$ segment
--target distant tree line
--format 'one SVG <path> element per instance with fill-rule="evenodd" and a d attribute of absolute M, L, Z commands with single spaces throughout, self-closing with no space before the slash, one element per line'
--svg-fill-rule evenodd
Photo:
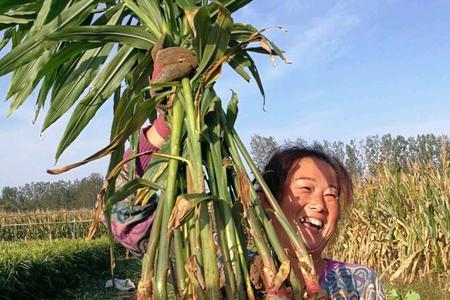
<path fill-rule="evenodd" d="M 258 135 L 254 135 L 251 140 L 251 153 L 255 162 L 260 169 L 263 169 L 269 158 L 277 149 L 286 145 L 294 145 L 322 150 L 340 160 L 354 176 L 363 177 L 371 173 L 373 174 L 377 165 L 381 164 L 402 170 L 408 170 L 408 163 L 413 161 L 424 162 L 432 162 L 439 166 L 442 162 L 442 157 L 450 147 L 450 140 L 448 136 L 444 135 L 424 134 L 406 138 L 400 135 L 394 136 L 390 134 L 369 136 L 362 140 L 356 141 L 354 139 L 347 143 L 340 141 L 328 141 L 328 140 L 308 142 L 302 138 L 298 138 L 294 141 L 286 141 L 281 144 L 273 137 L 266 137 Z M 444 157 L 446 163 L 449 157 Z"/>
<path fill-rule="evenodd" d="M 100 174 L 92 173 L 91 175 L 80 180 L 69 181 L 43 182 L 35 182 L 16 187 L 11 187 L 7 186 L 2 189 L 0 197 L 0 211 L 23 211 L 39 209 L 68 209 L 91 208 L 95 207 L 96 197 L 97 193 L 101 190 L 103 178 Z"/>
<path fill-rule="evenodd" d="M 252 157 L 259 168 L 263 169 L 269 158 L 277 149 L 286 145 L 297 145 L 321 150 L 337 158 L 344 163 L 353 176 L 363 177 L 374 172 L 377 165 L 382 164 L 402 170 L 407 170 L 409 161 L 432 162 L 438 165 L 442 164 L 442 159 L 445 155 L 445 163 L 449 162 L 447 154 L 443 152 L 450 148 L 450 139 L 447 135 L 439 136 L 432 134 L 419 135 L 415 137 L 392 136 L 390 133 L 382 136 L 369 136 L 362 140 L 357 141 L 353 139 L 347 143 L 340 141 L 332 141 L 325 140 L 308 142 L 302 138 L 298 138 L 294 141 L 285 141 L 281 144 L 273 137 L 266 137 L 258 135 L 253 136 L 250 143 Z M 16 187 L 7 186 L 2 189 L 0 197 L 0 211 L 22 211 L 40 209 L 65 209 L 94 208 L 97 193 L 101 190 L 103 178 L 100 174 L 94 173 L 80 180 L 70 181 L 44 182 L 35 182 Z"/>

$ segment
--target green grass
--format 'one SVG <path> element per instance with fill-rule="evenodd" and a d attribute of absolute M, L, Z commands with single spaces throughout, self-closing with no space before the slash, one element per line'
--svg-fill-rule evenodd
<path fill-rule="evenodd" d="M 450 294 L 442 289 L 435 280 L 427 280 L 421 279 L 409 284 L 396 283 L 392 284 L 385 282 L 384 287 L 388 295 L 388 300 L 445 300 L 450 299 Z M 105 281 L 110 278 L 109 270 L 105 270 L 102 274 L 93 279 L 82 283 L 80 287 L 75 289 L 67 289 L 58 295 L 58 299 L 96 300 L 97 299 L 103 300 L 110 299 L 135 299 L 135 293 L 122 292 L 115 289 L 104 289 Z M 141 263 L 138 259 L 132 258 L 127 260 L 119 259 L 116 266 L 116 277 L 121 279 L 130 278 L 134 283 L 137 286 L 140 277 Z M 421 298 L 413 298 L 414 292 Z M 398 296 L 395 298 L 394 289 Z"/>
<path fill-rule="evenodd" d="M 437 278 L 429 278 L 427 279 L 417 279 L 411 283 L 404 284 L 402 283 L 384 283 L 384 287 L 387 293 L 389 300 L 415 300 L 419 299 L 424 300 L 446 300 L 450 299 L 450 291 L 444 291 L 444 285 L 437 280 Z M 417 298 L 418 295 L 421 298 Z"/>
<path fill-rule="evenodd" d="M 75 240 L 34 241 L 22 242 L 0 242 L 0 299 L 39 299 L 54 298 L 57 292 L 62 289 L 78 287 L 86 278 L 96 276 L 109 268 L 109 244 L 106 238 L 91 241 Z"/>
<path fill-rule="evenodd" d="M 123 292 L 113 288 L 105 289 L 105 282 L 110 279 L 108 243 L 105 238 L 91 242 L 68 240 L 57 240 L 52 243 L 39 241 L 8 243 L 0 243 L 0 299 L 77 299 L 82 300 L 135 299 L 135 292 Z M 415 300 L 419 298 L 413 298 L 411 291 L 416 292 L 423 299 L 450 299 L 449 292 L 444 291 L 435 278 L 433 279 L 419 279 L 409 284 L 396 283 L 392 284 L 384 282 L 384 286 L 391 300 Z M 124 259 L 123 253 L 119 253 L 116 263 L 116 278 L 124 279 L 129 278 L 137 285 L 140 277 L 141 261 L 135 258 Z M 397 295 L 395 297 L 394 288 Z"/>
<path fill-rule="evenodd" d="M 58 294 L 58 299 L 96 300 L 115 299 L 121 300 L 130 299 L 135 299 L 135 292 L 123 292 L 113 288 L 104 289 L 104 287 L 107 280 L 111 278 L 110 270 L 106 268 L 103 272 L 94 278 L 90 278 L 81 282 L 78 288 L 72 289 L 67 289 Z M 132 280 L 135 285 L 137 286 L 140 277 L 141 267 L 141 261 L 135 258 L 125 259 L 119 257 L 116 263 L 116 278 L 124 279 L 128 278 Z"/>

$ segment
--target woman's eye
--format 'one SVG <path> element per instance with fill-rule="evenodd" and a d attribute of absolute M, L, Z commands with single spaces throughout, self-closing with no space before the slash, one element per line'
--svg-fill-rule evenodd
<path fill-rule="evenodd" d="M 325 194 L 325 197 L 329 199 L 337 199 L 338 197 L 338 195 L 336 194 Z"/>
<path fill-rule="evenodd" d="M 307 186 L 302 186 L 301 185 L 300 190 L 307 192 L 313 191 L 312 190 L 312 188 Z"/>

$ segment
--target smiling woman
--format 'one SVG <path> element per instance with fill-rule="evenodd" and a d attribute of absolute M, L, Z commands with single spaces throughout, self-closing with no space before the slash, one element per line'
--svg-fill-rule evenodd
<path fill-rule="evenodd" d="M 264 170 L 264 178 L 286 216 L 291 223 L 301 234 L 308 252 L 312 257 L 317 274 L 320 278 L 319 282 L 322 289 L 326 291 L 330 299 L 386 299 L 382 286 L 374 271 L 365 266 L 334 261 L 323 257 L 322 253 L 335 233 L 339 222 L 342 203 L 347 209 L 352 201 L 352 181 L 347 171 L 339 161 L 319 151 L 305 148 L 291 147 L 279 151 L 272 156 Z M 271 219 L 278 236 L 283 247 L 287 252 L 295 273 L 299 276 L 300 272 L 299 263 L 289 239 L 278 220 L 272 216 Z M 318 287 L 307 282 L 307 289 L 317 289 Z M 264 201 L 265 196 L 261 195 Z"/>

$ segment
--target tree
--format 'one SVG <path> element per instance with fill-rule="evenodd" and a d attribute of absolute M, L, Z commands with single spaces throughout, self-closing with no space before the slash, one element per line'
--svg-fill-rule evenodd
<path fill-rule="evenodd" d="M 363 169 L 361 164 L 361 160 L 360 158 L 361 156 L 357 146 L 355 140 L 351 140 L 349 144 L 347 144 L 345 149 L 346 153 L 346 156 L 345 165 L 350 173 L 350 174 L 354 176 L 361 177 L 363 173 Z"/>
<path fill-rule="evenodd" d="M 333 141 L 333 142 L 331 146 L 330 152 L 332 156 L 337 158 L 339 161 L 344 162 L 345 160 L 345 144 L 341 141 Z"/>
<path fill-rule="evenodd" d="M 76 182 L 76 189 L 74 198 L 75 198 L 75 208 L 84 208 L 82 207 L 90 208 L 94 208 L 96 200 L 97 194 L 101 191 L 103 182 L 103 177 L 97 173 L 93 173 L 88 177 Z"/>
<path fill-rule="evenodd" d="M 268 161 L 272 155 L 278 147 L 278 143 L 276 142 L 275 138 L 271 136 L 269 137 L 265 137 L 258 135 L 253 135 L 250 143 L 252 158 L 260 170 L 263 170 Z"/>
<path fill-rule="evenodd" d="M 22 186 L 16 187 L 4 187 L 0 199 L 0 210 L 10 211 L 25 210 L 48 209 L 65 209 L 94 208 L 97 194 L 101 191 L 103 180 L 101 175 L 94 173 L 89 176 L 73 182 L 69 181 L 43 182 L 44 181 L 28 183 Z"/>
<path fill-rule="evenodd" d="M 7 187 L 9 186 L 2 188 L 2 192 L 0 200 L 0 208 L 1 210 L 10 211 L 20 210 L 23 206 L 24 202 L 24 200 L 20 195 L 18 189 L 14 187 Z"/>

